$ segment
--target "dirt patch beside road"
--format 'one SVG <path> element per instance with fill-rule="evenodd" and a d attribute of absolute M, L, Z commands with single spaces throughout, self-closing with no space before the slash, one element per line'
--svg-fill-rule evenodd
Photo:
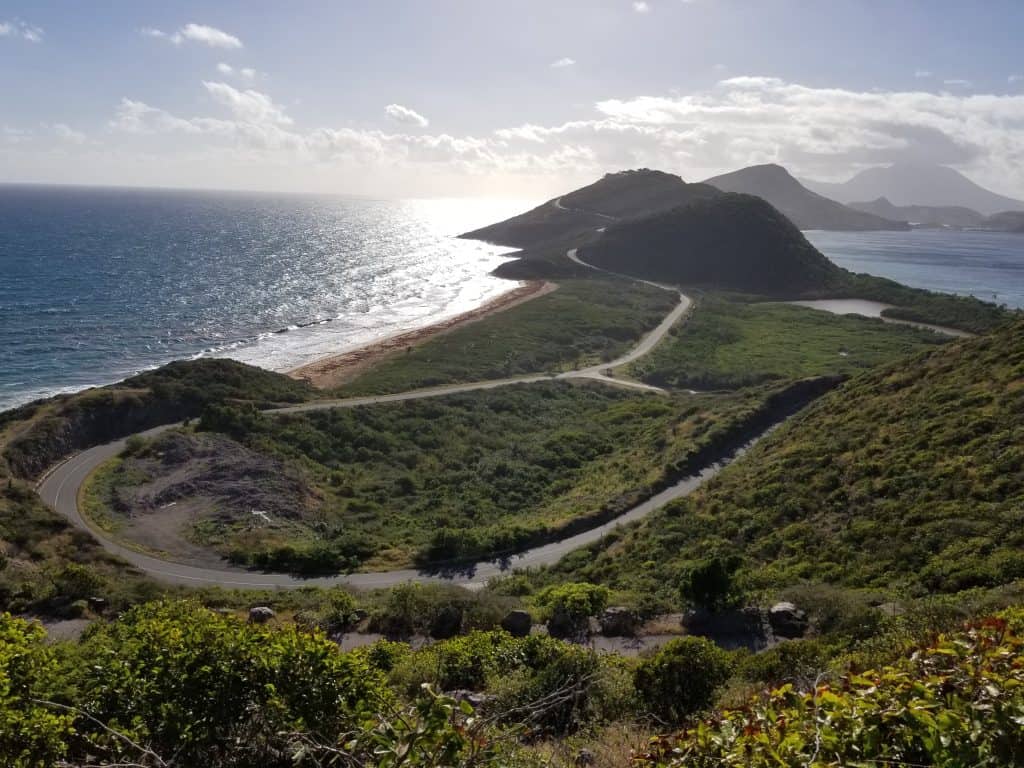
<path fill-rule="evenodd" d="M 141 549 L 208 565 L 220 563 L 222 555 L 241 542 L 257 544 L 304 532 L 309 518 L 322 501 L 303 476 L 275 458 L 258 454 L 220 434 L 170 431 L 135 454 L 124 457 L 115 469 L 101 469 L 94 482 L 93 502 L 101 502 L 120 539 Z"/>

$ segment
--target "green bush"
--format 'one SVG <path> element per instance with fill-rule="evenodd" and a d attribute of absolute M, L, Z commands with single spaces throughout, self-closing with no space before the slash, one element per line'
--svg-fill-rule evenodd
<path fill-rule="evenodd" d="M 14 768 L 48 768 L 64 756 L 72 729 L 73 716 L 38 702 L 53 698 L 58 676 L 57 662 L 52 650 L 44 644 L 45 632 L 41 626 L 2 614 L 0 618 L 0 764 Z"/>
<path fill-rule="evenodd" d="M 874 670 L 849 673 L 834 685 L 822 685 L 804 693 L 787 684 L 735 711 L 728 711 L 677 736 L 653 742 L 651 752 L 638 763 L 646 767 L 685 768 L 815 766 L 889 765 L 958 768 L 965 766 L 1014 766 L 1024 764 L 1024 668 L 1021 664 L 1024 642 L 1013 628 L 1024 625 L 1024 612 L 1017 609 L 977 623 L 960 632 L 946 636 L 891 665 Z"/>
<path fill-rule="evenodd" d="M 273 629 L 243 623 L 208 610 L 192 602 L 157 602 L 133 609 L 116 622 L 96 629 L 83 643 L 72 675 L 88 718 L 75 723 L 85 742 L 100 746 L 111 759 L 138 757 L 126 743 L 95 727 L 95 719 L 125 732 L 137 743 L 149 745 L 158 755 L 171 756 L 185 765 L 256 764 L 271 766 L 292 766 L 285 747 L 286 734 L 303 733 L 322 742 L 361 724 L 372 713 L 382 711 L 390 699 L 381 675 L 356 656 L 342 653 L 319 633 L 310 634 L 290 625 Z"/>
<path fill-rule="evenodd" d="M 684 603 L 697 606 L 712 611 L 720 609 L 731 603 L 736 596 L 735 571 L 740 561 L 736 558 L 713 557 L 699 562 L 685 571 L 680 584 L 680 592 Z"/>
<path fill-rule="evenodd" d="M 537 604 L 543 608 L 546 618 L 560 612 L 577 621 L 583 621 L 592 616 L 597 616 L 607 607 L 610 591 L 606 586 L 580 582 L 555 585 L 544 589 L 536 598 Z"/>
<path fill-rule="evenodd" d="M 667 723 L 679 723 L 710 706 L 718 690 L 731 676 L 732 662 L 728 653 L 704 638 L 685 637 L 671 640 L 652 657 L 643 661 L 635 672 L 634 683 L 641 702 L 646 712 Z"/>

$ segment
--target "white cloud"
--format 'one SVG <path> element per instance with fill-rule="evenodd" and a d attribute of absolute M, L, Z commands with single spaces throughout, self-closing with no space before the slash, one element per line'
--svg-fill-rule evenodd
<path fill-rule="evenodd" d="M 953 78 L 951 79 L 944 79 L 943 84 L 948 86 L 960 88 L 970 88 L 973 84 L 971 80 L 959 78 Z"/>
<path fill-rule="evenodd" d="M 1008 77 L 1008 82 L 1012 84 L 1020 82 L 1024 82 L 1024 74 L 1013 74 Z"/>
<path fill-rule="evenodd" d="M 553 68 L 563 68 L 570 67 L 576 64 L 575 60 L 569 57 L 562 57 L 552 62 L 550 66 Z"/>
<path fill-rule="evenodd" d="M 139 30 L 142 35 L 159 39 L 165 39 L 177 46 L 187 41 L 197 42 L 212 47 L 230 49 L 242 48 L 243 44 L 239 38 L 224 31 L 211 26 L 193 23 L 189 23 L 172 34 L 156 28 L 146 27 Z"/>
<path fill-rule="evenodd" d="M 650 5 L 644 0 L 635 0 L 632 3 L 632 7 L 635 12 L 640 13 L 648 13 L 650 10 Z"/>
<path fill-rule="evenodd" d="M 219 103 L 227 107 L 237 119 L 251 123 L 266 123 L 280 125 L 291 125 L 294 121 L 286 115 L 283 108 L 275 104 L 269 96 L 252 89 L 242 91 L 222 82 L 203 81 L 203 85 L 211 96 Z"/>
<path fill-rule="evenodd" d="M 219 29 L 205 25 L 189 23 L 178 33 L 185 39 L 202 43 L 212 47 L 235 49 L 243 47 L 242 43 L 238 38 Z"/>
<path fill-rule="evenodd" d="M 56 123 L 48 126 L 53 135 L 62 140 L 74 144 L 81 144 L 85 142 L 86 138 L 85 134 L 72 128 L 66 124 L 62 123 Z"/>
<path fill-rule="evenodd" d="M 18 20 L 12 21 L 0 22 L 0 37 L 17 37 L 29 42 L 36 43 L 41 43 L 44 33 L 43 28 Z"/>
<path fill-rule="evenodd" d="M 678 95 L 642 96 L 598 102 L 591 117 L 548 126 L 532 123 L 505 127 L 484 135 L 456 136 L 398 129 L 394 132 L 348 127 L 299 128 L 268 95 L 219 83 L 203 84 L 214 101 L 228 110 L 226 117 L 181 117 L 139 101 L 123 99 L 110 125 L 138 137 L 132 141 L 152 142 L 152 152 L 207 151 L 215 164 L 235 156 L 243 169 L 304 167 L 302 178 L 311 178 L 327 167 L 364 170 L 344 177 L 370 184 L 381 173 L 400 175 L 425 164 L 450 182 L 434 191 L 458 194 L 462 176 L 500 178 L 499 189 L 512 188 L 526 178 L 543 178 L 552 192 L 611 170 L 642 166 L 664 168 L 694 180 L 755 163 L 779 162 L 799 176 L 841 179 L 862 168 L 903 160 L 923 160 L 957 166 L 981 184 L 1024 197 L 1024 95 L 933 93 L 922 91 L 863 91 L 805 86 L 776 78 L 747 76 L 725 79 L 709 89 Z M 267 187 L 280 175 L 268 173 Z"/>
<path fill-rule="evenodd" d="M 231 65 L 224 62 L 219 62 L 216 68 L 219 73 L 226 76 L 235 76 L 247 80 L 253 80 L 256 76 L 256 70 L 252 68 L 236 68 Z"/>
<path fill-rule="evenodd" d="M 411 109 L 398 104 L 390 104 L 385 107 L 385 112 L 390 119 L 398 123 L 408 125 L 413 125 L 422 128 L 429 126 L 429 121 L 426 117 Z"/>
<path fill-rule="evenodd" d="M 925 79 L 933 77 L 933 72 L 929 70 L 925 69 L 919 69 L 914 72 L 914 78 Z"/>

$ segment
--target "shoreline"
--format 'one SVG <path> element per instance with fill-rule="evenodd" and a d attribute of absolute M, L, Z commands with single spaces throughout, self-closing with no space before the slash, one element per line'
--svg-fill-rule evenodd
<path fill-rule="evenodd" d="M 436 337 L 557 290 L 557 284 L 546 281 L 535 280 L 524 282 L 477 307 L 422 327 L 397 333 L 341 353 L 328 355 L 284 372 L 292 378 L 310 383 L 316 389 L 331 389 L 346 383 L 368 368 L 404 350 L 416 347 Z"/>

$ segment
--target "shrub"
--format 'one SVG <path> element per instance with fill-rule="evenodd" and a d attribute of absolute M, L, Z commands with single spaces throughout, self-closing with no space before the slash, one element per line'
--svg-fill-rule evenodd
<path fill-rule="evenodd" d="M 73 717 L 36 702 L 51 698 L 57 672 L 57 664 L 53 653 L 43 642 L 45 632 L 41 626 L 2 614 L 0 618 L 0 764 L 14 768 L 48 768 L 65 754 Z"/>
<path fill-rule="evenodd" d="M 487 691 L 496 697 L 489 706 L 506 724 L 524 724 L 536 733 L 563 734 L 625 717 L 635 711 L 635 697 L 628 664 L 622 657 L 609 654 L 599 655 L 589 648 L 543 636 L 530 636 L 515 641 L 497 664 L 497 670 L 489 682 Z"/>
<path fill-rule="evenodd" d="M 734 580 L 734 573 L 739 563 L 737 558 L 713 557 L 693 565 L 683 575 L 680 586 L 680 592 L 684 602 L 709 610 L 717 610 L 724 607 L 734 600 L 736 587 Z"/>
<path fill-rule="evenodd" d="M 729 654 L 705 638 L 685 637 L 671 640 L 652 657 L 642 662 L 635 672 L 634 683 L 642 705 L 649 714 L 669 723 L 679 723 L 711 705 L 717 691 L 729 678 L 732 665 Z"/>
<path fill-rule="evenodd" d="M 554 585 L 545 589 L 537 596 L 537 603 L 545 609 L 545 615 L 550 616 L 558 612 L 564 613 L 573 619 L 582 620 L 600 614 L 607 605 L 610 593 L 607 587 L 583 582 Z"/>
<path fill-rule="evenodd" d="M 824 685 L 804 694 L 787 685 L 753 700 L 743 709 L 721 713 L 714 721 L 700 724 L 679 736 L 662 739 L 640 765 L 678 768 L 704 768 L 733 764 L 753 768 L 798 765 L 922 765 L 952 768 L 963 766 L 1007 766 L 1024 764 L 1024 667 L 1020 663 L 1024 642 L 1012 629 L 1023 624 L 1024 612 L 1018 609 L 973 625 L 953 635 L 940 636 L 937 641 L 890 666 L 847 675 L 835 685 Z"/>
<path fill-rule="evenodd" d="M 96 595 L 104 585 L 104 581 L 101 576 L 88 566 L 73 563 L 69 563 L 60 570 L 54 577 L 54 587 L 58 596 L 71 602 Z"/>
<path fill-rule="evenodd" d="M 284 747 L 285 733 L 305 733 L 323 741 L 352 728 L 390 701 L 381 676 L 357 656 L 343 653 L 319 633 L 310 634 L 292 626 L 273 628 L 249 625 L 203 608 L 192 602 L 159 602 L 133 609 L 116 622 L 98 629 L 84 641 L 75 675 L 83 706 L 92 717 L 128 733 L 138 743 L 145 743 L 160 755 L 173 755 L 184 765 L 218 764 L 216 756 L 233 755 L 231 764 L 293 765 Z M 110 757 L 137 758 L 123 742 L 96 728 L 92 720 L 75 723 L 90 744 L 99 745 Z"/>

